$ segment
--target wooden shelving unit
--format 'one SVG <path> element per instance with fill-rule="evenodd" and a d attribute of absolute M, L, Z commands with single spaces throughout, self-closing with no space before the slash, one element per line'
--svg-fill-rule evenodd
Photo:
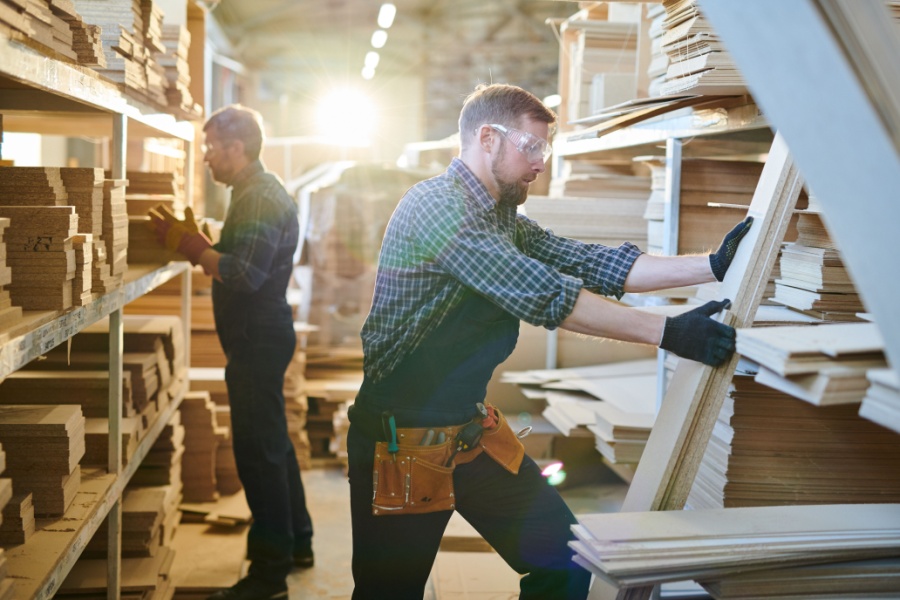
<path fill-rule="evenodd" d="M 8 573 L 14 584 L 14 597 L 43 599 L 53 597 L 86 546 L 105 520 L 108 524 L 108 598 L 120 598 L 121 564 L 121 498 L 126 485 L 182 401 L 183 391 L 170 400 L 144 434 L 134 455 L 123 468 L 121 442 L 122 395 L 122 309 L 126 304 L 172 279 L 181 277 L 183 339 L 190 340 L 190 270 L 186 261 L 165 265 L 130 265 L 122 286 L 88 304 L 63 311 L 28 311 L 18 325 L 0 334 L 0 378 L 10 374 L 102 318 L 110 318 L 109 455 L 107 469 L 86 469 L 75 500 L 63 517 L 37 520 L 35 534 L 24 544 L 10 548 L 6 553 Z M 112 179 L 125 179 L 128 141 L 150 138 L 180 139 L 187 165 L 192 165 L 195 126 L 124 95 L 115 84 L 105 81 L 94 70 L 50 58 L 0 33 L 0 110 L 5 131 L 108 139 Z M 193 192 L 192 168 L 187 168 L 185 187 L 188 195 Z"/>

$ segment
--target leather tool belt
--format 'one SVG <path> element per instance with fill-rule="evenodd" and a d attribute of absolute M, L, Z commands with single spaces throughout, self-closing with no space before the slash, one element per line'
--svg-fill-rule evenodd
<path fill-rule="evenodd" d="M 500 411 L 494 408 L 499 418 L 497 424 L 489 429 L 485 429 L 476 445 L 460 451 L 457 436 L 469 423 L 455 426 L 427 428 L 397 428 L 397 452 L 389 452 L 389 441 L 376 441 L 374 460 L 372 510 L 374 515 L 418 514 L 456 509 L 452 475 L 456 465 L 470 462 L 483 452 L 512 474 L 517 474 L 524 455 L 524 447 Z M 423 445 L 423 440 L 433 435 L 437 439 L 443 432 L 445 442 Z"/>

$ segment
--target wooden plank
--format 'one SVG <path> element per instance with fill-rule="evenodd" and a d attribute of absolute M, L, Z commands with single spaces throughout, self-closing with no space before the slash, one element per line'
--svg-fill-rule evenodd
<path fill-rule="evenodd" d="M 739 357 L 736 353 L 729 362 L 716 369 L 694 361 L 680 360 L 672 379 L 640 463 L 623 505 L 623 511 L 679 510 L 683 508 L 697 472 Z M 721 297 L 732 299 L 732 308 L 723 315 L 723 321 L 735 327 L 750 327 L 759 305 L 802 187 L 800 176 L 780 135 L 776 135 L 748 212 L 756 221 L 741 244 L 720 290 Z M 614 587 L 598 579 L 591 594 L 592 598 L 648 599 L 653 588 L 638 588 L 617 592 Z"/>

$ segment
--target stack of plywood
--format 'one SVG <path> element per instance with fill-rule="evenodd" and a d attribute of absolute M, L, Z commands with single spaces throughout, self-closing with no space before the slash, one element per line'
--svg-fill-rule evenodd
<path fill-rule="evenodd" d="M 861 403 L 859 414 L 863 417 L 892 430 L 900 433 L 900 380 L 895 370 L 887 369 L 872 369 L 867 372 L 867 378 L 870 384 Z"/>
<path fill-rule="evenodd" d="M 174 584 L 171 575 L 176 556 L 175 550 L 168 547 L 162 547 L 154 555 L 146 557 L 121 558 L 119 589 L 122 598 L 128 598 L 152 600 L 164 600 L 172 598 L 175 593 Z M 108 564 L 105 559 L 81 559 L 73 566 L 54 597 L 79 599 L 103 597 L 107 592 L 107 580 Z"/>
<path fill-rule="evenodd" d="M 786 245 L 780 259 L 780 276 L 776 283 L 774 301 L 794 309 L 827 321 L 860 321 L 857 313 L 865 311 L 862 299 L 856 289 L 849 272 L 844 265 L 840 251 L 830 236 L 820 212 L 814 208 L 798 212 L 798 236 L 795 243 Z"/>
<path fill-rule="evenodd" d="M 78 55 L 73 49 L 73 32 L 68 23 L 55 11 L 51 10 L 50 2 L 46 0 L 17 0 L 10 3 L 4 3 L 0 12 L 0 21 L 11 29 L 12 37 L 51 57 L 72 63 L 78 63 Z"/>
<path fill-rule="evenodd" d="M 166 49 L 158 58 L 158 62 L 164 69 L 167 81 L 166 95 L 171 108 L 189 112 L 195 112 L 195 103 L 189 89 L 191 81 L 188 57 L 191 38 L 190 33 L 187 28 L 182 25 L 172 24 L 164 24 L 162 30 L 162 42 Z"/>
<path fill-rule="evenodd" d="M 662 4 L 666 11 L 661 40 L 662 48 L 669 56 L 669 63 L 666 75 L 666 82 L 658 88 L 661 95 L 678 94 L 688 92 L 706 95 L 742 95 L 747 93 L 746 85 L 731 56 L 725 49 L 718 37 L 702 14 L 696 0 L 664 0 Z"/>
<path fill-rule="evenodd" d="M 900 505 L 893 504 L 754 507 L 684 511 L 633 512 L 582 515 L 574 528 L 578 541 L 571 543 L 577 552 L 575 560 L 593 572 L 624 587 L 639 586 L 691 579 L 699 581 L 727 581 L 730 577 L 788 567 L 832 563 L 900 555 Z M 880 585 L 881 594 L 895 592 L 897 561 L 894 561 L 893 574 L 887 582 L 873 578 L 869 585 Z M 815 593 L 801 597 L 824 597 Z M 860 597 L 853 592 L 848 597 Z"/>
<path fill-rule="evenodd" d="M 217 490 L 215 461 L 219 439 L 219 428 L 216 421 L 215 406 L 210 397 L 209 393 L 193 391 L 187 393 L 180 407 L 181 420 L 185 428 L 185 451 L 182 461 L 183 498 L 188 502 L 212 502 L 218 499 L 219 495 Z"/>
<path fill-rule="evenodd" d="M 163 547 L 167 546 L 174 531 L 173 524 L 177 525 L 177 519 L 181 517 L 178 508 L 182 498 L 180 481 L 169 485 L 143 487 L 130 485 L 124 490 L 122 499 L 121 544 L 121 554 L 123 558 L 156 556 Z M 108 531 L 105 520 L 88 544 L 83 554 L 83 559 L 106 558 Z"/>
<path fill-rule="evenodd" d="M 76 53 L 78 64 L 91 67 L 106 68 L 106 62 L 101 39 L 101 30 L 99 26 L 85 23 L 75 7 L 73 0 L 52 0 L 48 3 L 52 12 L 68 24 L 72 34 L 72 50 Z"/>
<path fill-rule="evenodd" d="M 126 193 L 126 208 L 129 215 L 134 216 L 146 216 L 149 210 L 163 204 L 174 211 L 181 208 L 175 205 L 179 202 L 180 194 L 179 190 L 183 187 L 183 183 L 174 172 L 157 172 L 129 171 L 125 174 L 128 181 Z"/>
<path fill-rule="evenodd" d="M 67 404 L 78 404 L 85 417 L 104 418 L 109 415 L 109 371 L 93 370 L 79 370 L 41 371 L 24 369 L 11 373 L 0 385 L 0 404 L 40 404 L 44 405 Z M 122 414 L 127 417 L 134 417 L 139 414 L 135 409 L 132 399 L 131 373 L 125 371 L 122 380 Z"/>
<path fill-rule="evenodd" d="M 76 306 L 84 306 L 90 303 L 93 299 L 92 292 L 92 253 L 93 243 L 91 234 L 78 234 L 72 237 L 75 254 L 75 275 L 73 279 L 73 304 Z"/>
<path fill-rule="evenodd" d="M 63 310 L 73 306 L 73 282 L 75 275 L 75 253 L 72 237 L 77 234 L 77 217 L 73 207 L 63 206 L 1 206 L 0 216 L 11 219 L 11 226 L 6 232 L 7 264 L 12 268 L 12 281 L 9 287 L 12 302 L 26 310 Z"/>
<path fill-rule="evenodd" d="M 568 121 L 572 121 L 590 116 L 595 112 L 592 108 L 592 94 L 595 98 L 594 108 L 599 109 L 633 98 L 636 84 L 635 78 L 638 32 L 638 26 L 636 22 L 572 19 L 565 22 L 561 28 L 565 39 L 561 52 L 566 53 L 567 70 L 560 75 L 567 78 L 568 92 L 566 96 Z M 603 91 L 592 89 L 599 86 Z"/>
<path fill-rule="evenodd" d="M 7 288 L 12 281 L 12 269 L 7 265 L 6 258 L 6 246 L 5 237 L 7 229 L 11 222 L 9 218 L 0 218 L 0 252 L 0 256 L 4 257 L 0 263 L 0 330 L 5 330 L 15 325 L 21 321 L 22 315 L 22 308 L 19 306 L 13 306 L 9 290 Z"/>
<path fill-rule="evenodd" d="M 33 498 L 33 493 L 14 494 L 2 511 L 2 524 L 0 524 L 0 546 L 12 546 L 26 543 L 35 530 L 35 520 Z"/>
<path fill-rule="evenodd" d="M 756 378 L 759 382 L 814 404 L 860 403 L 867 387 L 866 369 L 886 366 L 882 336 L 874 323 L 841 323 L 820 325 L 813 327 L 797 326 L 739 329 L 737 337 L 737 352 L 760 365 Z"/>
<path fill-rule="evenodd" d="M 110 265 L 107 259 L 107 245 L 104 236 L 105 224 L 112 217 L 104 212 L 104 177 L 103 170 L 99 168 L 61 168 L 60 173 L 67 196 L 67 203 L 75 207 L 79 217 L 79 234 L 90 234 L 90 265 L 91 273 L 90 282 L 92 294 L 101 295 L 113 290 L 117 285 L 110 272 Z M 87 263 L 88 257 L 86 253 L 83 261 Z M 86 239 L 83 249 L 87 250 Z"/>
<path fill-rule="evenodd" d="M 900 480 L 885 475 L 900 470 L 900 439 L 898 435 L 860 417 L 855 405 L 814 406 L 755 382 L 749 375 L 735 377 L 715 425 L 687 503 L 692 508 L 721 508 L 774 505 L 860 503 L 900 501 Z"/>
<path fill-rule="evenodd" d="M 181 485 L 182 458 L 184 451 L 185 428 L 180 421 L 180 412 L 176 411 L 171 419 L 164 428 L 131 479 L 130 485 L 139 486 L 148 486 Z"/>
<path fill-rule="evenodd" d="M 110 437 L 109 420 L 105 418 L 86 417 L 85 434 L 85 442 L 86 450 L 81 462 L 82 466 L 91 466 L 104 468 L 108 467 L 108 457 Z M 131 460 L 144 433 L 143 421 L 137 417 L 123 417 L 120 424 L 121 438 L 121 458 L 123 466 Z"/>
<path fill-rule="evenodd" d="M 17 493 L 33 493 L 35 515 L 61 516 L 68 509 L 80 484 L 81 476 L 79 463 L 85 451 L 85 419 L 79 405 L 12 405 L 0 407 L 0 440 L 6 453 L 7 473 L 13 480 Z"/>
<path fill-rule="evenodd" d="M 107 261 L 110 267 L 110 275 L 117 284 L 121 284 L 122 279 L 127 268 L 128 228 L 129 227 L 125 192 L 127 181 L 121 180 L 105 179 L 103 190 L 103 227 L 102 238 L 106 245 Z"/>

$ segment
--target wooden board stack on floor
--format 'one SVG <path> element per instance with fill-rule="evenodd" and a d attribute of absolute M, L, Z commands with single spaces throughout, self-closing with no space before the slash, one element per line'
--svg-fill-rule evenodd
<path fill-rule="evenodd" d="M 720 582 L 755 571 L 776 576 L 780 568 L 900 556 L 900 504 L 869 504 L 865 505 L 838 505 L 736 508 L 712 510 L 637 512 L 582 515 L 574 529 L 579 541 L 571 543 L 576 551 L 575 561 L 602 577 L 614 579 L 622 587 L 642 586 L 689 579 Z M 797 576 L 812 590 L 803 597 L 820 598 L 829 593 L 829 588 L 816 581 L 817 569 L 804 570 Z M 893 561 L 890 578 L 872 577 L 868 590 L 886 593 L 896 592 L 896 575 L 900 561 Z"/>
<path fill-rule="evenodd" d="M 16 493 L 32 493 L 35 513 L 41 516 L 61 516 L 70 505 L 80 484 L 81 474 L 79 462 L 85 451 L 85 419 L 79 405 L 11 405 L 0 407 L 0 442 L 6 455 L 6 474 L 12 479 Z"/>
<path fill-rule="evenodd" d="M 216 471 L 215 462 L 219 438 L 228 433 L 216 425 L 215 405 L 207 392 L 190 391 L 186 394 L 180 408 L 181 421 L 185 429 L 185 450 L 182 460 L 182 478 L 184 486 L 183 493 L 186 502 L 214 502 L 219 496 L 216 485 Z"/>
<path fill-rule="evenodd" d="M 859 416 L 856 405 L 814 406 L 755 382 L 750 375 L 737 375 L 725 400 L 687 502 L 688 506 L 695 509 L 798 504 L 846 504 L 900 501 L 900 481 L 890 475 L 900 470 L 900 436 Z"/>
<path fill-rule="evenodd" d="M 12 281 L 12 269 L 7 265 L 6 258 L 7 254 L 5 238 L 7 229 L 12 221 L 7 218 L 0 218 L 0 250 L 0 254 L 3 258 L 0 261 L 0 331 L 10 328 L 20 322 L 22 317 L 22 308 L 19 306 L 13 306 L 12 301 L 8 287 Z"/>

